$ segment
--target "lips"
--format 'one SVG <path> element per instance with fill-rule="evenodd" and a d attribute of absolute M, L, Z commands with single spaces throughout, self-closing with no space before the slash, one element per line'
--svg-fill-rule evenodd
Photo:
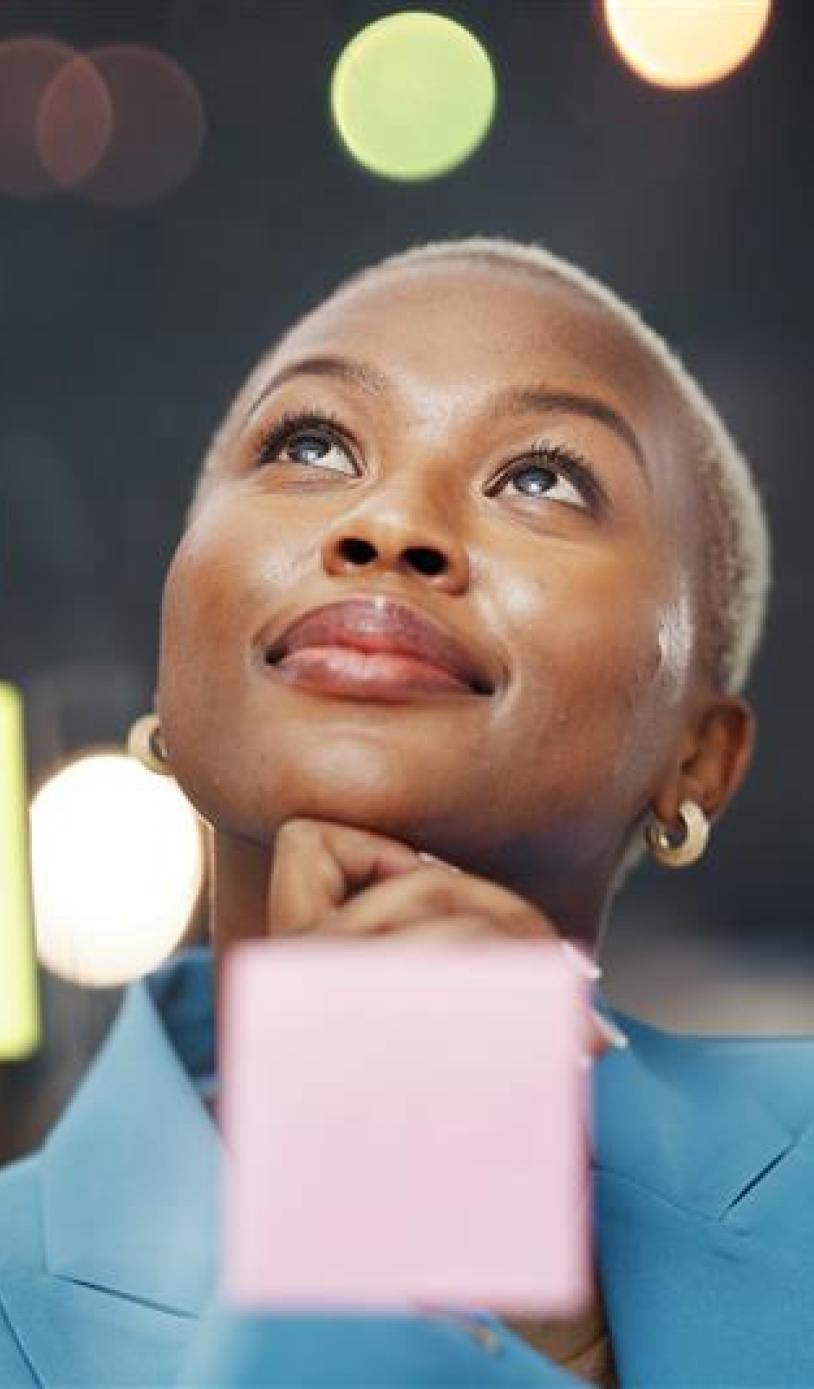
<path fill-rule="evenodd" d="M 494 693 L 494 679 L 486 659 L 435 619 L 420 610 L 377 594 L 374 598 L 359 597 L 320 607 L 303 614 L 278 633 L 264 630 L 260 637 L 268 664 L 276 665 L 294 653 L 309 648 L 346 648 L 365 653 L 389 653 L 406 657 L 443 671 L 468 686 L 475 693 L 486 695 Z"/>

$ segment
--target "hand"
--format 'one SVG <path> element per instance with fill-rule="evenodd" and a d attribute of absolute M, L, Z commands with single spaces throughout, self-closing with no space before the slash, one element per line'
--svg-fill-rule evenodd
<path fill-rule="evenodd" d="M 553 923 L 528 901 L 501 886 L 425 856 L 395 839 L 332 822 L 298 818 L 283 823 L 277 835 L 267 902 L 268 933 L 275 937 L 302 934 L 323 938 L 353 938 L 393 936 L 432 940 L 494 939 L 501 936 L 523 939 L 562 940 Z M 590 1053 L 596 1058 L 616 1044 L 607 1024 L 593 1012 L 594 1024 L 589 1041 Z M 594 975 L 587 959 L 581 966 L 577 950 L 566 952 L 572 964 L 590 978 Z"/>
<path fill-rule="evenodd" d="M 347 903 L 354 894 L 374 883 L 412 871 L 421 865 L 422 860 L 417 852 L 403 843 L 373 832 L 355 829 L 339 823 L 296 817 L 285 822 L 277 832 L 268 892 L 266 918 L 269 935 L 277 937 L 314 932 L 327 915 Z"/>
<path fill-rule="evenodd" d="M 528 902 L 508 890 L 418 852 L 397 840 L 337 823 L 300 818 L 288 821 L 278 831 L 267 899 L 267 922 L 270 937 L 305 934 L 320 938 L 408 937 L 449 941 L 503 937 L 562 940 L 552 923 Z M 558 1323 L 503 1317 L 505 1323 L 537 1350 L 579 1374 L 602 1341 L 598 1331 L 604 1331 L 604 1315 L 598 1290 L 589 1309 L 578 1318 Z M 588 1046 L 594 1060 L 620 1042 L 609 1037 L 604 1020 L 592 1011 L 594 1025 Z M 588 979 L 596 978 L 596 970 L 580 950 L 563 941 L 566 957 Z M 428 1315 L 445 1316 L 436 1307 Z"/>

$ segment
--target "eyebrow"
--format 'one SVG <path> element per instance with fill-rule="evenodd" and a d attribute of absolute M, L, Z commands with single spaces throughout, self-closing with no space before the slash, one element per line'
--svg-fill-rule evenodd
<path fill-rule="evenodd" d="M 504 414 L 519 415 L 535 412 L 560 410 L 578 414 L 594 419 L 612 429 L 628 446 L 646 482 L 650 485 L 643 449 L 632 427 L 620 413 L 608 404 L 592 396 L 556 390 L 542 385 L 505 388 L 493 394 L 487 402 L 490 408 Z M 304 375 L 335 378 L 363 388 L 369 393 L 378 397 L 390 393 L 391 384 L 387 376 L 372 365 L 349 358 L 326 354 L 306 358 L 285 365 L 272 376 L 248 410 L 245 419 L 249 418 L 266 397 L 293 377 Z"/>

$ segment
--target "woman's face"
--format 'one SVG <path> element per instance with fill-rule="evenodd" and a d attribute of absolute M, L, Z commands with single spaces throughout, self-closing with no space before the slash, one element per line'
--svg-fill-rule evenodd
<path fill-rule="evenodd" d="M 698 691 L 694 537 L 699 534 L 696 493 L 688 480 L 666 387 L 626 330 L 572 289 L 509 271 L 449 262 L 431 267 L 383 271 L 318 308 L 288 335 L 237 399 L 210 482 L 172 560 L 164 589 L 157 705 L 173 771 L 199 812 L 220 831 L 266 845 L 292 816 L 313 816 L 378 830 L 466 865 L 482 865 L 504 852 L 551 871 L 612 865 L 673 760 Z M 492 693 L 412 697 L 393 703 L 316 692 L 270 678 L 258 637 L 271 621 L 281 627 L 308 609 L 358 595 L 382 594 L 422 609 L 482 656 L 495 681 Z M 334 416 L 333 427 L 310 424 L 272 450 L 263 446 L 284 411 Z M 328 355 L 374 368 L 377 380 L 292 369 L 293 364 Z M 542 394 L 520 406 L 500 397 L 532 389 Z M 286 382 L 271 386 L 283 366 Z"/>

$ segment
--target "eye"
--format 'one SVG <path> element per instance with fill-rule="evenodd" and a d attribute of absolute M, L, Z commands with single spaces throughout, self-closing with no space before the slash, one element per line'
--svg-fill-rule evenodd
<path fill-rule="evenodd" d="M 514 494 L 530 499 L 542 497 L 582 508 L 598 505 L 601 500 L 601 489 L 582 458 L 560 445 L 541 444 L 534 447 L 529 455 L 511 465 L 501 476 L 492 491 L 501 490 L 508 481 L 518 490 Z M 526 485 L 517 481 L 528 478 Z"/>
<path fill-rule="evenodd" d="M 254 466 L 289 466 L 317 472 L 328 472 L 355 477 L 359 475 L 341 420 L 330 412 L 310 409 L 283 413 L 272 427 L 264 431 L 252 449 Z M 576 507 L 603 512 L 606 505 L 605 492 L 591 468 L 581 456 L 562 445 L 542 442 L 533 446 L 529 453 L 506 468 L 490 491 L 490 496 L 510 482 L 516 490 L 513 495 L 532 500 L 542 497 Z M 344 455 L 345 466 L 325 462 L 333 450 Z M 522 485 L 517 479 L 530 478 L 529 485 Z M 285 449 L 289 458 L 280 456 Z"/>
<path fill-rule="evenodd" d="M 356 472 L 348 446 L 341 440 L 339 422 L 331 416 L 312 411 L 283 414 L 270 431 L 264 433 L 254 449 L 256 465 L 281 464 L 285 463 L 311 469 L 316 468 L 355 476 Z M 340 450 L 351 465 L 343 468 L 323 461 L 333 450 Z M 284 450 L 289 454 L 288 458 L 277 457 Z"/>

